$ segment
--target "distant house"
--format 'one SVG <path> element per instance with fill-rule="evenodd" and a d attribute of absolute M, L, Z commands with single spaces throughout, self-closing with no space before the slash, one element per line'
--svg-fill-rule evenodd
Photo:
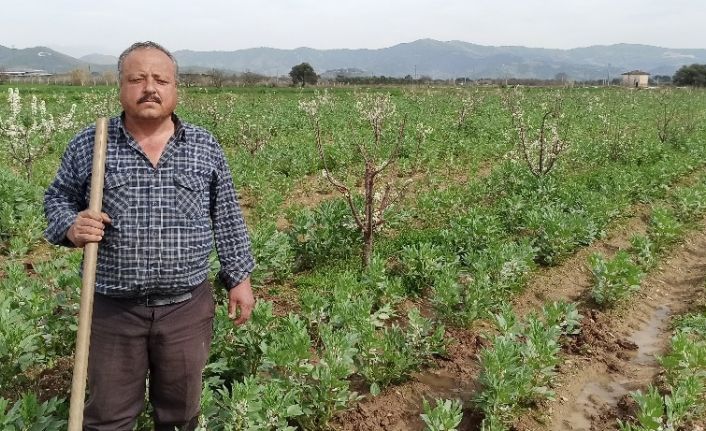
<path fill-rule="evenodd" d="M 52 74 L 47 72 L 44 70 L 35 69 L 15 70 L 0 70 L 0 75 L 10 77 L 41 77 L 52 76 Z"/>
<path fill-rule="evenodd" d="M 648 86 L 648 81 L 650 74 L 639 70 L 633 70 L 633 71 L 622 73 L 622 85 L 626 86 L 638 88 L 644 88 Z"/>

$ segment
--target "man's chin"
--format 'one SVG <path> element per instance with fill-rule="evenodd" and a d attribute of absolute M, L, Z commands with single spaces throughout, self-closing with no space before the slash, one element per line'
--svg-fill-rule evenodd
<path fill-rule="evenodd" d="M 162 119 L 166 117 L 170 117 L 172 115 L 160 110 L 148 109 L 146 110 L 140 110 L 133 114 L 134 118 L 142 120 L 153 120 Z"/>

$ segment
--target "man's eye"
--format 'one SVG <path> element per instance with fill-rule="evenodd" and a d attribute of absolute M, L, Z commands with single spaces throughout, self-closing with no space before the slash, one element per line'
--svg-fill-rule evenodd
<path fill-rule="evenodd" d="M 169 83 L 169 81 L 165 80 L 157 80 L 158 83 L 162 85 L 165 85 Z"/>
<path fill-rule="evenodd" d="M 128 82 L 133 83 L 138 83 L 142 82 L 142 78 L 132 78 L 128 80 L 130 81 Z"/>

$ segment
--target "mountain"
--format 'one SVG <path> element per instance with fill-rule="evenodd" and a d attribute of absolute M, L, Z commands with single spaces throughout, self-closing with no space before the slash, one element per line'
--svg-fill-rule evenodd
<path fill-rule="evenodd" d="M 108 65 L 116 67 L 117 66 L 118 58 L 114 56 L 94 53 L 95 54 L 89 54 L 78 58 L 82 61 L 89 63 L 100 65 Z"/>
<path fill-rule="evenodd" d="M 576 80 L 612 78 L 626 71 L 639 69 L 654 75 L 672 75 L 680 66 L 695 63 L 706 63 L 706 49 L 675 49 L 644 45 L 624 44 L 578 48 L 565 50 L 559 49 L 529 48 L 518 46 L 487 46 L 458 41 L 438 41 L 429 38 L 380 49 L 340 49 L 320 50 L 308 48 L 289 49 L 255 48 L 232 51 L 201 51 L 181 50 L 173 52 L 182 70 L 200 71 L 218 69 L 233 72 L 253 72 L 273 76 L 286 75 L 294 65 L 308 61 L 320 75 L 333 76 L 340 71 L 354 71 L 358 76 L 379 75 L 402 77 L 409 75 L 413 77 L 427 76 L 444 79 L 460 77 L 479 78 L 527 78 L 550 79 L 561 73 Z M 76 59 L 44 47 L 13 49 L 0 46 L 0 68 L 8 70 L 22 68 L 42 69 L 54 73 L 63 73 L 79 67 L 99 71 L 115 68 L 116 57 L 95 54 Z"/>
<path fill-rule="evenodd" d="M 307 48 L 288 50 L 268 48 L 257 48 L 232 51 L 177 51 L 173 53 L 182 67 L 212 68 L 243 72 L 249 71 L 270 75 L 287 74 L 291 67 L 302 62 L 309 62 L 320 75 L 332 70 L 359 69 L 367 75 L 380 75 L 401 77 L 408 75 L 419 77 L 425 75 L 437 78 L 467 77 L 471 78 L 500 77 L 552 79 L 560 72 L 576 80 L 610 78 L 626 71 L 639 69 L 655 75 L 662 74 L 671 75 L 682 65 L 696 63 L 706 63 L 706 49 L 673 49 L 642 45 L 621 44 L 606 46 L 596 46 L 566 50 L 508 46 L 498 47 L 478 45 L 460 41 L 445 42 L 429 39 L 424 39 L 380 49 L 344 49 L 318 50 Z"/>
<path fill-rule="evenodd" d="M 0 67 L 6 70 L 23 69 L 40 69 L 52 72 L 66 71 L 83 66 L 82 62 L 72 57 L 65 55 L 46 47 L 37 47 L 22 49 L 17 49 L 0 46 Z"/>
<path fill-rule="evenodd" d="M 77 59 L 54 50 L 43 46 L 22 49 L 8 48 L 0 45 L 0 70 L 5 70 L 9 71 L 16 70 L 38 69 L 53 73 L 66 73 L 76 69 L 89 69 L 98 71 L 106 69 L 102 66 Z"/>

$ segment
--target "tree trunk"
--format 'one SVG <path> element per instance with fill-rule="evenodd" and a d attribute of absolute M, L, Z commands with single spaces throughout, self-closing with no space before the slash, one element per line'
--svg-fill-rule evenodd
<path fill-rule="evenodd" d="M 374 221 L 373 217 L 374 211 L 374 178 L 375 168 L 372 162 L 366 160 L 366 166 L 364 182 L 365 192 L 365 197 L 364 210 L 365 214 L 363 234 L 363 251 L 362 255 L 363 259 L 363 266 L 366 270 L 369 266 L 372 253 L 374 229 Z"/>
<path fill-rule="evenodd" d="M 366 270 L 369 268 L 371 260 L 373 247 L 373 239 L 374 239 L 372 230 L 369 232 L 364 232 L 363 239 L 362 262 L 363 269 Z"/>

